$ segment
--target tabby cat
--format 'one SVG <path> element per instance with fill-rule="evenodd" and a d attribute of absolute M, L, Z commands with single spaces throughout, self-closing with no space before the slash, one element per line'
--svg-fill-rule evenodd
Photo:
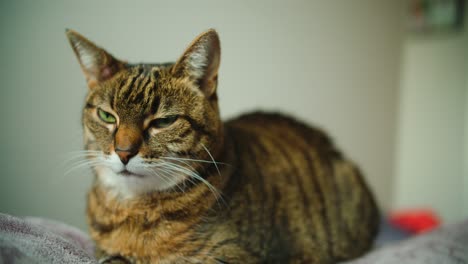
<path fill-rule="evenodd" d="M 334 263 L 359 256 L 370 248 L 378 227 L 378 211 L 372 196 L 356 166 L 342 155 L 323 132 L 282 115 L 260 112 L 248 114 L 226 122 L 220 120 L 216 89 L 220 56 L 220 44 L 217 32 L 211 29 L 197 37 L 175 63 L 153 64 L 131 64 L 117 59 L 76 32 L 67 29 L 67 36 L 83 70 L 89 87 L 82 118 L 87 155 L 96 177 L 88 196 L 87 217 L 91 235 L 97 244 L 102 263 L 296 263 Z"/>

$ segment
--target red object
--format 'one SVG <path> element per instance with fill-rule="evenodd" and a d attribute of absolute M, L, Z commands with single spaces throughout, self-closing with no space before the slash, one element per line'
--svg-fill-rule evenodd
<path fill-rule="evenodd" d="M 431 210 L 421 209 L 416 210 L 412 210 L 398 211 L 391 213 L 390 218 L 390 223 L 395 226 L 403 230 L 414 234 L 418 234 L 429 231 L 439 226 L 441 221 L 439 217 Z"/>

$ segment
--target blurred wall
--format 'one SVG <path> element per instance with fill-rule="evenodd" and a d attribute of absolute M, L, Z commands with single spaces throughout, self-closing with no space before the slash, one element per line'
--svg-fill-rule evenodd
<path fill-rule="evenodd" d="M 71 164 L 64 161 L 71 156 L 70 152 L 82 149 L 80 115 L 86 88 L 84 78 L 64 35 L 65 28 L 75 29 L 120 58 L 132 61 L 171 61 L 176 59 L 195 36 L 206 29 L 213 27 L 219 31 L 222 44 L 222 63 L 220 74 L 219 96 L 223 117 L 228 118 L 253 109 L 280 110 L 327 129 L 345 152 L 360 165 L 383 207 L 389 207 L 392 193 L 397 100 L 401 43 L 401 5 L 399 1 L 208 1 L 1 1 L 0 6 L 0 54 L 3 61 L 0 73 L 2 89 L 1 101 L 2 125 L 0 138 L 3 149 L 0 161 L 2 172 L 0 183 L 0 211 L 17 215 L 37 215 L 61 220 L 84 228 L 85 193 L 92 179 L 90 172 L 82 168 L 65 175 Z"/>
<path fill-rule="evenodd" d="M 468 51 L 465 52 L 465 63 L 466 61 L 465 70 L 465 110 L 464 121 L 465 125 L 464 134 L 464 153 L 463 157 L 464 159 L 464 186 L 463 193 L 464 195 L 463 202 L 464 200 L 463 215 L 464 218 L 468 218 Z M 465 43 L 468 43 L 468 22 L 464 22 L 466 23 L 465 32 Z M 467 18 L 468 16 L 468 4 L 466 8 Z M 468 50 L 468 46 L 465 48 Z"/>
<path fill-rule="evenodd" d="M 465 116 L 464 120 L 465 124 L 464 135 L 464 156 L 463 154 L 464 162 L 464 179 L 463 200 L 464 204 L 463 211 L 463 216 L 464 218 L 468 218 L 468 66 L 467 64 L 465 69 L 466 71 L 465 77 L 466 75 L 465 97 Z M 465 32 L 465 40 L 468 44 L 468 29 L 466 29 Z M 468 65 L 468 52 L 466 52 L 465 55 L 465 59 Z"/>
<path fill-rule="evenodd" d="M 402 65 L 402 80 L 400 94 L 399 120 L 396 182 L 395 187 L 395 207 L 400 209 L 420 207 L 431 208 L 441 215 L 442 219 L 447 222 L 453 222 L 468 217 L 468 139 L 467 135 L 468 123 L 468 32 L 465 26 L 465 31 L 457 33 L 445 33 L 422 36 L 408 36 L 404 43 Z"/>
<path fill-rule="evenodd" d="M 464 203 L 463 212 L 463 216 L 464 218 L 468 218 L 468 64 L 465 69 L 466 73 L 465 75 L 466 77 L 465 98 L 465 152 L 463 156 L 463 158 L 465 161 L 465 177 L 463 191 L 463 199 Z M 465 40 L 468 44 L 468 29 L 466 29 L 465 32 Z M 468 52 L 466 52 L 465 55 L 465 61 L 467 61 L 468 63 Z"/>

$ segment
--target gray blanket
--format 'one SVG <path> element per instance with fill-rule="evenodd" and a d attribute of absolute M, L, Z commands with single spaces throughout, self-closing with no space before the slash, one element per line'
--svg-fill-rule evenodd
<path fill-rule="evenodd" d="M 55 263 L 59 264 L 70 263 L 98 263 L 92 258 L 93 244 L 89 238 L 78 229 L 58 222 L 36 218 L 19 218 L 0 213 L 0 264 L 21 263 Z"/>
<path fill-rule="evenodd" d="M 0 213 L 0 264 L 7 263 L 55 263 L 59 264 L 70 263 L 98 263 L 93 257 L 93 244 L 89 237 L 78 229 L 59 222 L 37 218 L 19 218 Z M 392 263 L 405 264 L 417 264 L 421 263 L 434 264 L 447 263 L 468 264 L 468 220 L 464 222 L 442 228 L 436 231 L 380 247 L 366 255 L 346 264 L 388 264 Z M 382 245 L 382 234 L 379 240 Z"/>

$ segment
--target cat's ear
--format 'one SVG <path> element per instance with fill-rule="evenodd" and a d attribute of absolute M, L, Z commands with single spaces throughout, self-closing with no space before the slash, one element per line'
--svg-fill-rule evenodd
<path fill-rule="evenodd" d="M 189 77 L 196 81 L 203 93 L 209 98 L 216 93 L 218 71 L 220 63 L 220 43 L 218 35 L 216 31 L 211 29 L 199 35 L 189 46 L 173 67 L 173 73 L 177 76 Z"/>
<path fill-rule="evenodd" d="M 124 68 L 124 63 L 115 58 L 103 49 L 99 47 L 75 31 L 67 29 L 66 34 L 71 45 L 76 55 L 87 80 L 88 85 L 91 89 L 99 83 L 109 79 L 122 69 Z"/>

